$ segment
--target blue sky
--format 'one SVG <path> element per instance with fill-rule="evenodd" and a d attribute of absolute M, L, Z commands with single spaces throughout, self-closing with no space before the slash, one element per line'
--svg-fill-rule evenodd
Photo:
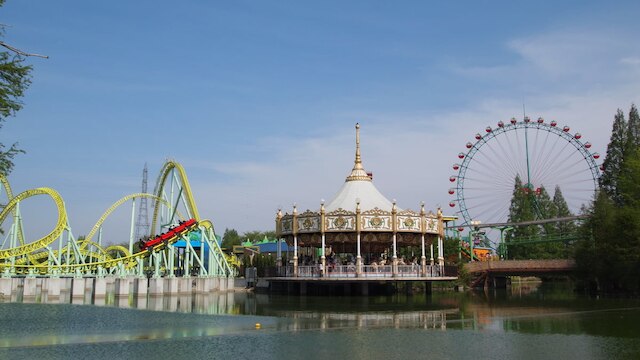
<path fill-rule="evenodd" d="M 5 41 L 23 50 L 50 55 L 50 59 L 29 58 L 34 67 L 32 84 L 23 100 L 25 107 L 0 130 L 0 140 L 6 144 L 16 141 L 28 152 L 18 158 L 10 180 L 16 192 L 43 185 L 57 189 L 65 199 L 75 235 L 85 234 L 105 209 L 122 196 L 139 191 L 143 164 L 149 164 L 150 188 L 165 158 L 179 160 L 186 168 L 202 214 L 212 219 L 219 229 L 230 227 L 240 231 L 272 229 L 276 209 L 297 203 L 304 208 L 317 208 L 321 198 L 330 199 L 343 182 L 353 163 L 353 125 L 361 122 L 364 167 L 375 173 L 375 184 L 388 198 L 396 198 L 401 207 L 417 209 L 421 200 L 431 209 L 449 203 L 448 180 L 456 155 L 476 133 L 500 120 L 522 116 L 523 100 L 530 116 L 557 120 L 578 130 L 604 154 L 614 112 L 640 100 L 639 3 L 633 1 L 603 2 L 576 1 L 550 2 L 477 1 L 461 2 L 393 1 L 134 1 L 101 2 L 9 0 L 0 11 L 2 23 L 7 25 Z M 38 234 L 47 232 L 54 217 L 50 206 L 35 202 L 23 212 Z M 127 222 L 127 211 L 113 217 L 115 228 Z"/>

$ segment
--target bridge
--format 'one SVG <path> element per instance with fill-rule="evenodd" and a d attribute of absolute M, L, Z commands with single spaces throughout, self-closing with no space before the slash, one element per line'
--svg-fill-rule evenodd
<path fill-rule="evenodd" d="M 574 271 L 576 267 L 574 260 L 568 259 L 555 259 L 551 260 L 515 260 L 493 261 L 472 262 L 465 264 L 465 269 L 474 279 L 471 284 L 472 287 L 503 287 L 507 285 L 507 276 L 531 276 L 566 275 Z"/>

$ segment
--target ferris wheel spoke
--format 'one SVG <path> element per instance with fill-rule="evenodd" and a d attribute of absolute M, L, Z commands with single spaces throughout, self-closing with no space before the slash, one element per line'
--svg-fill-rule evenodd
<path fill-rule="evenodd" d="M 512 189 L 514 184 L 510 181 L 503 179 L 502 180 L 498 182 L 489 178 L 488 179 L 480 178 L 469 178 L 465 179 L 465 184 L 470 182 L 472 187 L 474 183 L 490 185 L 487 187 L 494 188 L 507 188 Z M 466 188 L 470 188 L 467 184 Z"/>
<path fill-rule="evenodd" d="M 538 173 L 543 172 L 551 168 L 551 163 L 557 158 L 556 154 L 560 153 L 568 144 L 561 141 L 562 140 L 561 136 L 557 135 L 554 142 L 550 149 L 546 150 L 546 152 L 543 148 L 542 153 L 543 151 L 544 155 L 539 163 L 537 163 L 534 172 Z M 560 150 L 556 150 L 557 146 L 563 147 Z M 540 176 L 539 174 L 536 176 Z"/>
<path fill-rule="evenodd" d="M 491 180 L 491 182 L 501 182 L 505 181 L 513 185 L 513 180 L 516 176 L 514 174 L 505 172 L 504 170 L 500 171 L 500 169 L 496 168 L 492 168 L 479 166 L 478 168 L 469 169 L 473 176 L 478 174 L 486 178 Z"/>
<path fill-rule="evenodd" d="M 515 138 L 517 147 L 515 151 L 514 150 L 514 154 L 521 154 L 517 158 L 519 161 L 519 167 L 522 171 L 521 177 L 526 176 L 526 172 L 527 168 L 526 163 L 526 156 L 521 156 L 526 153 L 526 148 L 525 144 L 521 144 L 520 140 L 521 136 L 524 141 L 525 137 L 525 134 L 523 130 L 522 135 L 519 134 L 518 129 L 519 128 L 515 128 L 514 133 L 516 134 Z M 528 179 L 522 179 L 525 181 Z"/>
<path fill-rule="evenodd" d="M 519 155 L 523 153 L 524 149 L 520 144 L 517 129 L 512 132 L 506 130 L 503 137 L 507 145 L 506 150 L 500 138 L 497 141 L 503 152 L 507 158 L 504 162 L 511 171 L 511 181 L 513 182 L 516 175 L 520 175 L 522 177 L 526 168 L 523 161 Z M 510 140 L 516 139 L 515 144 Z"/>
<path fill-rule="evenodd" d="M 465 198 L 466 202 L 472 203 L 480 199 L 495 199 L 499 200 L 504 199 L 510 199 L 512 195 L 512 192 L 505 189 L 475 189 L 468 192 Z M 486 193 L 489 192 L 489 194 Z"/>
<path fill-rule="evenodd" d="M 496 178 L 505 179 L 509 180 L 511 183 L 513 180 L 511 174 L 500 171 L 496 167 L 480 166 L 483 164 L 478 164 L 473 168 L 469 168 L 467 173 L 471 173 L 473 177 L 479 175 L 487 179 L 487 180 L 491 179 L 491 181 L 495 181 Z"/>
<path fill-rule="evenodd" d="M 569 164 L 565 167 L 559 168 L 555 173 L 549 172 L 545 172 L 545 174 L 536 179 L 540 183 L 559 182 L 563 182 L 563 180 L 568 178 L 568 177 L 577 175 L 589 171 L 590 174 L 589 168 L 580 168 L 581 160 L 574 160 L 574 163 Z"/>
<path fill-rule="evenodd" d="M 514 152 L 512 149 L 506 150 L 503 145 L 501 140 L 497 136 L 494 138 L 498 147 L 500 148 L 498 152 L 491 144 L 487 143 L 487 148 L 493 153 L 494 164 L 501 164 L 502 166 L 498 168 L 503 171 L 503 175 L 509 175 L 518 173 L 520 168 L 519 167 L 517 161 L 514 161 Z"/>
<path fill-rule="evenodd" d="M 540 146 L 536 146 L 535 153 L 536 151 L 536 157 L 533 163 L 533 177 L 534 179 L 539 177 L 541 172 L 546 168 L 549 160 L 554 157 L 554 151 L 559 141 L 559 137 L 556 135 L 555 140 L 551 146 L 549 146 L 549 136 L 552 134 L 548 131 L 546 131 L 546 135 L 544 143 Z"/>
<path fill-rule="evenodd" d="M 544 140 L 541 146 L 537 146 L 536 147 L 536 151 L 534 155 L 533 163 L 537 165 L 538 164 L 540 164 L 543 160 L 545 155 L 548 148 L 548 146 L 547 146 L 550 134 L 550 132 L 546 131 L 545 130 L 545 135 Z M 537 145 L 538 143 L 538 137 L 536 134 L 536 139 L 535 144 Z M 537 170 L 539 166 L 536 166 L 535 170 Z"/>
<path fill-rule="evenodd" d="M 557 171 L 563 168 L 562 163 L 566 160 L 567 156 L 562 157 L 558 156 L 550 156 L 540 169 L 541 169 L 541 173 L 540 177 L 545 177 L 548 173 L 552 173 Z M 559 151 L 563 154 L 570 150 L 565 149 L 570 145 L 568 141 Z"/>
<path fill-rule="evenodd" d="M 585 161 L 578 160 L 564 168 L 554 177 L 554 181 L 560 183 L 566 182 L 570 180 L 575 181 L 581 181 L 576 179 L 577 175 L 585 173 L 584 180 L 593 181 L 590 179 L 586 179 L 591 173 L 590 168 L 580 168 L 580 163 Z M 546 180 L 552 175 L 548 173 L 548 176 L 539 180 L 543 183 L 551 182 L 551 180 Z"/>

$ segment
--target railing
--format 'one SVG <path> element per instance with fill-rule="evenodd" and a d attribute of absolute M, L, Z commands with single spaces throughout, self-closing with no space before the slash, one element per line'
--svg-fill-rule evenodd
<path fill-rule="evenodd" d="M 393 277 L 392 266 L 390 265 L 363 265 L 363 277 Z"/>
<path fill-rule="evenodd" d="M 298 277 L 320 277 L 321 273 L 320 272 L 320 267 L 317 265 L 313 266 L 298 266 Z"/>
<path fill-rule="evenodd" d="M 341 278 L 356 277 L 356 265 L 328 265 L 325 277 L 336 278 Z"/>
<path fill-rule="evenodd" d="M 319 265 L 307 266 L 298 266 L 298 272 L 297 277 L 304 278 L 353 278 L 357 277 L 362 278 L 394 278 L 392 277 L 418 278 L 457 277 L 457 266 L 452 266 L 426 265 L 424 274 L 422 271 L 422 266 L 417 264 L 407 265 L 397 265 L 397 274 L 394 275 L 392 265 L 362 265 L 361 273 L 357 274 L 357 266 L 353 265 L 327 265 L 325 274 L 323 276 Z M 293 266 L 282 266 L 275 271 L 277 277 L 296 277 Z"/>
<path fill-rule="evenodd" d="M 419 277 L 421 272 L 421 266 L 420 266 L 416 264 L 411 264 L 413 265 L 398 265 L 398 272 L 397 276 L 400 277 Z"/>

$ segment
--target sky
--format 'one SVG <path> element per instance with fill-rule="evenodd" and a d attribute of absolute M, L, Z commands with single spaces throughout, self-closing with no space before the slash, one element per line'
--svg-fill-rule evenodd
<path fill-rule="evenodd" d="M 102 213 L 121 196 L 140 191 L 144 163 L 148 164 L 150 189 L 165 159 L 176 159 L 186 170 L 202 217 L 212 219 L 219 232 L 232 227 L 240 232 L 273 229 L 277 208 L 289 211 L 295 202 L 300 209 L 318 209 L 321 199 L 331 200 L 354 165 L 354 123 L 360 122 L 363 163 L 380 191 L 403 208 L 419 209 L 421 200 L 433 211 L 440 205 L 449 214 L 451 166 L 475 134 L 500 121 L 523 116 L 523 103 L 528 116 L 555 120 L 580 132 L 596 151 L 605 154 L 615 110 L 640 102 L 639 2 L 633 1 L 536 1 L 460 1 L 454 2 L 408 1 L 112 1 L 108 2 L 9 0 L 0 10 L 5 42 L 25 51 L 48 55 L 50 59 L 30 58 L 26 61 L 33 66 L 32 83 L 23 99 L 24 108 L 5 123 L 0 132 L 0 143 L 17 143 L 27 153 L 17 157 L 9 179 L 15 192 L 44 186 L 56 189 L 64 199 L 75 236 L 87 234 Z M 45 199 L 30 199 L 21 204 L 24 221 L 35 237 L 48 233 L 55 222 L 55 208 Z M 121 242 L 128 236 L 130 209 L 113 214 L 111 242 Z"/>

